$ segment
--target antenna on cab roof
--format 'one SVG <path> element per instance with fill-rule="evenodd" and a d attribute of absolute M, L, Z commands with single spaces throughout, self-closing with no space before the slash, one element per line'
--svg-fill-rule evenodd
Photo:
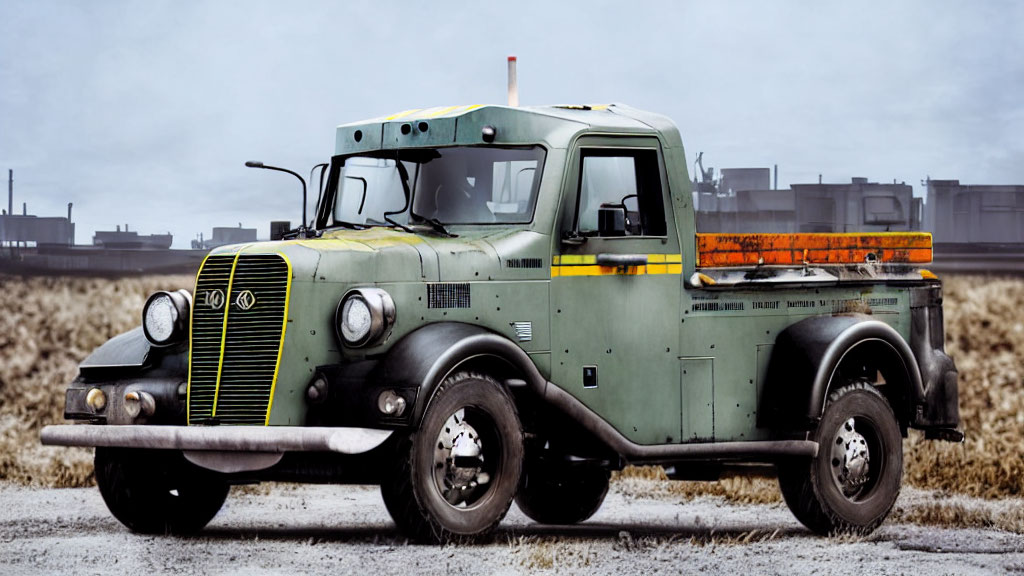
<path fill-rule="evenodd" d="M 519 105 L 518 87 L 517 80 L 517 60 L 516 56 L 508 56 L 508 106 L 513 107 L 518 107 Z"/>

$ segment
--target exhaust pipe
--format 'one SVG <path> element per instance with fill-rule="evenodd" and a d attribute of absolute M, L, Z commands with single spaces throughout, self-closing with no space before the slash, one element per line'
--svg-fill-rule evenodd
<path fill-rule="evenodd" d="M 508 56 L 508 106 L 513 107 L 519 107 L 519 100 L 517 78 L 517 60 L 516 56 Z"/>

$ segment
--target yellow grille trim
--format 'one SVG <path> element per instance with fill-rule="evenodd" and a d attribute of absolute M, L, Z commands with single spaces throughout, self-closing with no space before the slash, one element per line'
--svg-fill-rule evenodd
<path fill-rule="evenodd" d="M 187 376 L 186 407 L 186 426 L 191 422 L 190 415 L 191 402 L 192 368 L 193 332 L 194 313 L 198 292 L 197 292 L 200 276 L 205 265 L 211 254 L 207 254 L 204 258 L 197 272 L 193 291 L 192 306 L 193 310 L 190 310 L 189 335 L 188 370 Z"/>
<path fill-rule="evenodd" d="M 269 396 L 265 421 L 265 425 L 269 426 L 270 417 L 275 394 L 281 360 L 282 356 L 286 330 L 288 322 L 288 318 L 290 299 L 290 291 L 292 283 L 292 264 L 285 254 L 278 252 L 278 254 L 285 262 L 287 266 L 287 276 L 285 296 L 285 304 L 283 316 L 283 321 L 277 359 L 275 366 L 274 373 Z"/>
<path fill-rule="evenodd" d="M 222 326 L 221 335 L 220 354 L 218 364 L 217 375 L 214 392 L 214 397 L 211 412 L 211 418 L 216 417 L 217 404 L 219 396 L 219 389 L 221 381 L 225 350 L 227 332 L 228 316 L 231 300 L 231 293 L 237 264 L 242 251 L 241 248 L 235 255 L 232 265 L 227 289 L 225 297 L 223 321 Z"/>

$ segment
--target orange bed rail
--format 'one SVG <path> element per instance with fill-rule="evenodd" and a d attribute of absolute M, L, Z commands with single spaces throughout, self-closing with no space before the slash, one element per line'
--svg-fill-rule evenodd
<path fill-rule="evenodd" d="M 808 233 L 786 234 L 697 234 L 697 267 L 727 267 L 763 265 L 852 264 L 868 262 L 922 264 L 932 262 L 932 238 L 930 233 L 918 232 L 885 232 L 881 233 Z"/>

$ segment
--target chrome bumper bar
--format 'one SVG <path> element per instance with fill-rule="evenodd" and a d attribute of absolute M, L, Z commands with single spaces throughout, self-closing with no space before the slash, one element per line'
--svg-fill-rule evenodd
<path fill-rule="evenodd" d="M 80 425 L 52 425 L 42 428 L 41 441 L 44 445 L 95 447 L 114 447 L 200 451 L 279 453 L 296 451 L 309 452 L 334 452 L 346 454 L 358 454 L 370 451 L 384 443 L 394 431 L 362 428 L 299 427 L 289 426 L 168 426 L 146 425 Z"/>

